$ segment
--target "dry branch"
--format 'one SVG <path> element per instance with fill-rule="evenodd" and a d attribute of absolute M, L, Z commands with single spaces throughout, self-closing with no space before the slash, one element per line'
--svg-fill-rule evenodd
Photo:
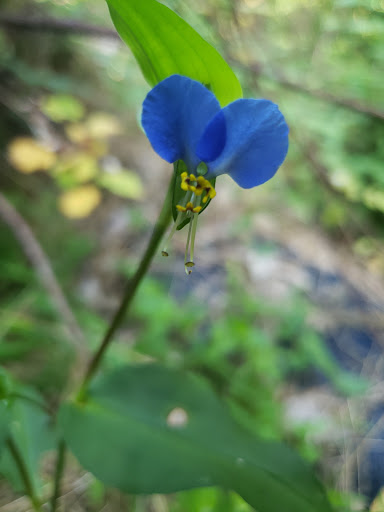
<path fill-rule="evenodd" d="M 23 218 L 0 191 L 0 217 L 8 226 L 12 231 L 15 237 L 19 242 L 26 256 L 34 268 L 42 284 L 51 298 L 56 308 L 62 319 L 66 329 L 72 342 L 77 348 L 85 346 L 83 334 L 56 278 L 47 256 L 35 237 L 31 229 Z"/>

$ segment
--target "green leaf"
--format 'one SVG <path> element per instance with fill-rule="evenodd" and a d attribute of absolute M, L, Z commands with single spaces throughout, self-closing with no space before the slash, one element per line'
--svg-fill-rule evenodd
<path fill-rule="evenodd" d="M 55 94 L 57 95 L 52 95 L 46 98 L 42 101 L 41 108 L 42 112 L 49 118 L 58 123 L 66 121 L 79 121 L 84 115 L 85 109 L 82 103 L 73 96 L 65 94 Z"/>
<path fill-rule="evenodd" d="M 240 83 L 229 66 L 216 50 L 209 44 L 189 25 L 181 18 L 166 6 L 154 0 L 107 0 L 111 16 L 117 30 L 124 41 L 130 47 L 140 66 L 146 80 L 153 86 L 170 75 L 177 74 L 187 76 L 200 82 L 209 88 L 216 96 L 222 106 L 242 96 Z"/>
<path fill-rule="evenodd" d="M 259 512 L 327 512 L 331 510 L 321 487 L 306 464 L 288 448 L 281 444 L 259 440 L 236 424 L 224 406 L 203 380 L 193 375 L 171 370 L 155 365 L 145 365 L 137 367 L 122 367 L 101 378 L 92 385 L 85 403 L 67 403 L 62 406 L 59 416 L 59 423 L 66 441 L 83 466 L 104 483 L 129 493 L 169 493 L 192 488 L 216 485 L 235 490 Z"/>
<path fill-rule="evenodd" d="M 6 438 L 8 437 L 9 429 L 9 421 L 10 421 L 8 409 L 7 404 L 5 400 L 0 400 L 0 455 L 2 452 L 2 450 L 5 444 Z"/>
<path fill-rule="evenodd" d="M 38 494 L 41 484 L 39 476 L 39 471 L 42 454 L 46 451 L 52 449 L 55 445 L 55 437 L 49 416 L 37 405 L 28 400 L 33 399 L 36 403 L 43 402 L 42 398 L 32 390 L 24 387 L 23 392 L 30 399 L 15 398 L 9 407 L 10 426 L 9 433 L 12 437 L 24 459 L 27 468 L 36 494 Z M 0 458 L 0 472 L 12 485 L 18 491 L 23 492 L 25 491 L 23 482 L 20 476 L 19 471 L 8 449 L 5 449 Z"/>
<path fill-rule="evenodd" d="M 2 401 L 8 398 L 13 389 L 13 386 L 11 377 L 6 370 L 2 367 L 0 367 L 0 401 Z"/>

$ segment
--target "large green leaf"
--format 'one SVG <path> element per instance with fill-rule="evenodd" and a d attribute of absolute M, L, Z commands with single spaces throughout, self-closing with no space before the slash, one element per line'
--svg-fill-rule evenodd
<path fill-rule="evenodd" d="M 83 466 L 106 484 L 130 493 L 168 493 L 190 488 L 217 485 L 235 490 L 259 512 L 329 512 L 330 508 L 322 489 L 309 468 L 296 454 L 282 444 L 258 440 L 233 421 L 224 405 L 200 378 L 154 365 L 146 365 L 138 367 L 124 367 L 101 378 L 92 385 L 85 403 L 68 403 L 63 405 L 58 419 L 66 441 Z"/>
<path fill-rule="evenodd" d="M 153 86 L 160 81 L 173 74 L 185 75 L 202 83 L 211 89 L 218 99 L 222 106 L 242 96 L 240 83 L 229 66 L 215 49 L 209 44 L 189 25 L 181 18 L 166 6 L 154 0 L 107 0 L 111 16 L 117 30 L 124 41 L 129 45 L 139 64 L 146 80 Z"/>

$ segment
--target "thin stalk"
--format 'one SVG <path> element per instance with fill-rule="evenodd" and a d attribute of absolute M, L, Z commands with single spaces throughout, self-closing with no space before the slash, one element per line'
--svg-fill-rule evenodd
<path fill-rule="evenodd" d="M 106 351 L 110 344 L 116 331 L 122 322 L 129 308 L 139 286 L 146 274 L 150 264 L 167 229 L 171 220 L 171 208 L 173 191 L 176 174 L 173 173 L 162 209 L 149 241 L 147 247 L 139 265 L 134 275 L 127 283 L 120 305 L 113 318 L 104 336 L 98 349 L 90 362 L 76 399 L 81 401 L 84 397 L 90 381 L 97 371 Z"/>
<path fill-rule="evenodd" d="M 172 238 L 175 233 L 184 213 L 185 212 L 179 212 L 167 238 L 162 251 L 163 256 L 168 256 L 168 251 L 167 253 L 168 245 L 169 245 Z"/>
<path fill-rule="evenodd" d="M 134 275 L 127 283 L 121 302 L 106 331 L 96 352 L 90 361 L 77 395 L 77 400 L 82 401 L 86 394 L 89 383 L 97 371 L 116 331 L 122 322 L 135 296 L 137 290 L 142 280 L 145 276 L 160 243 L 170 223 L 172 216 L 172 202 L 173 192 L 176 176 L 176 172 L 174 172 L 170 181 L 167 193 L 159 216 L 146 249 Z M 66 447 L 65 441 L 61 440 L 59 444 L 58 455 L 56 462 L 54 490 L 51 500 L 51 512 L 56 512 L 57 502 L 60 495 L 60 485 L 64 468 L 65 461 Z"/>
<path fill-rule="evenodd" d="M 56 512 L 57 507 L 57 503 L 61 493 L 61 481 L 64 470 L 65 462 L 66 451 L 66 447 L 65 440 L 61 439 L 58 445 L 58 450 L 55 469 L 54 489 L 50 504 L 50 512 Z"/>
<path fill-rule="evenodd" d="M 191 219 L 191 223 L 193 224 L 192 229 L 191 239 L 190 252 L 190 261 L 194 263 L 194 247 L 196 234 L 197 224 L 199 215 L 200 214 L 196 213 L 193 215 L 193 219 Z M 201 202 L 201 196 L 197 197 L 197 202 L 195 206 L 200 206 Z"/>
<path fill-rule="evenodd" d="M 41 504 L 39 498 L 36 496 L 32 481 L 27 467 L 22 455 L 12 437 L 9 437 L 6 442 L 7 445 L 17 467 L 21 478 L 23 482 L 26 493 L 30 499 L 32 505 L 35 512 L 42 512 Z"/>
<path fill-rule="evenodd" d="M 194 262 L 194 247 L 196 234 L 198 218 L 198 213 L 195 213 L 193 219 L 191 220 L 192 226 L 191 242 L 190 247 L 190 261 L 193 262 Z"/>
<path fill-rule="evenodd" d="M 192 228 L 192 219 L 191 219 L 189 224 L 188 231 L 186 246 L 185 252 L 184 263 L 186 273 L 190 275 L 191 271 L 187 269 L 187 263 L 191 263 L 189 261 L 189 249 L 191 236 Z"/>

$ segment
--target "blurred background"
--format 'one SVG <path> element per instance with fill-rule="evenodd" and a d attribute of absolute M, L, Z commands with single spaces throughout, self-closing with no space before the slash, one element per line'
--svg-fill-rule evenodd
<path fill-rule="evenodd" d="M 231 408 L 238 421 L 260 436 L 287 441 L 318 469 L 337 511 L 384 510 L 384 380 L 384 253 L 384 0 L 196 0 L 192 3 L 170 0 L 164 3 L 176 11 L 222 54 L 238 75 L 246 97 L 265 97 L 278 103 L 290 127 L 290 150 L 286 161 L 272 181 L 254 190 L 242 190 L 225 175 L 216 181 L 217 196 L 199 221 L 196 245 L 196 265 L 191 276 L 184 274 L 185 230 L 174 235 L 169 259 L 157 257 L 109 354 L 105 365 L 156 360 L 169 366 L 192 370 L 206 377 Z M 139 124 L 142 101 L 149 90 L 129 49 L 117 37 L 104 0 L 2 0 L 0 18 L 0 364 L 27 385 L 37 388 L 54 407 L 68 380 L 78 339 L 86 352 L 97 345 L 117 304 L 126 280 L 140 257 L 160 208 L 172 169 L 153 152 Z M 201 489 L 170 496 L 128 497 L 107 489 L 69 458 L 61 502 L 63 510 L 160 512 L 251 511 L 239 497 L 213 489 Z M 4 455 L 0 461 L 0 512 L 29 511 L 29 504 L 17 492 L 18 485 Z M 40 458 L 47 445 L 31 423 L 35 469 L 43 493 L 54 463 L 50 452 Z"/>

